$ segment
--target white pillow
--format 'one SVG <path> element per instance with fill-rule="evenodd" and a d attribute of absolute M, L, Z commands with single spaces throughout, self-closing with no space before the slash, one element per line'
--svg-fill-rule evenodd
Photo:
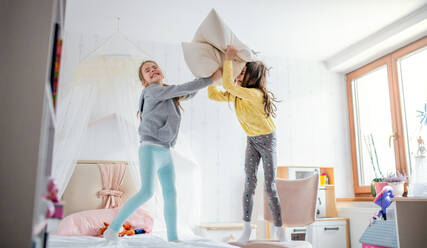
<path fill-rule="evenodd" d="M 185 60 L 191 71 L 195 77 L 199 78 L 203 78 L 211 76 L 218 68 L 221 68 L 224 62 L 224 54 L 217 49 L 210 45 L 205 43 L 186 42 L 182 42 L 182 46 Z M 243 62 L 239 61 L 233 61 L 233 73 L 234 79 L 239 74 L 245 65 L 245 62 Z M 222 84 L 222 81 L 217 81 L 216 84 Z"/>
<path fill-rule="evenodd" d="M 220 53 L 217 49 L 208 44 L 203 43 L 187 42 L 182 42 L 182 46 L 184 54 L 184 58 L 191 71 L 195 77 L 199 78 L 203 78 L 211 76 L 217 69 L 221 67 L 221 63 L 222 61 Z"/>
<path fill-rule="evenodd" d="M 195 34 L 193 40 L 193 42 L 209 43 L 224 53 L 227 45 L 233 45 L 238 51 L 238 57 L 245 62 L 254 61 L 253 54 L 249 48 L 237 38 L 237 37 L 225 23 L 221 19 L 217 13 L 215 9 L 212 9 L 208 15 L 200 25 Z"/>
<path fill-rule="evenodd" d="M 224 60 L 224 52 L 228 44 L 229 45 L 234 45 L 238 50 L 238 57 L 233 62 L 233 76 L 236 77 L 241 72 L 247 61 L 254 61 L 254 56 L 250 49 L 239 40 L 225 24 L 220 18 L 213 8 L 210 13 L 201 24 L 196 32 L 192 43 L 183 42 L 182 46 L 185 60 L 188 66 L 195 77 L 207 77 L 212 75 L 218 68 L 222 67 Z"/>

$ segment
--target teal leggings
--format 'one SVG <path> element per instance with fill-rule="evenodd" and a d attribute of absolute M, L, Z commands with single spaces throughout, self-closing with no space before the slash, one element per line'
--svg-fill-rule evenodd
<path fill-rule="evenodd" d="M 113 221 L 110 226 L 114 231 L 118 231 L 122 225 L 131 214 L 152 197 L 154 193 L 155 177 L 155 172 L 157 172 L 162 187 L 164 202 L 164 216 L 166 224 L 168 240 L 173 241 L 178 239 L 177 234 L 177 219 L 176 200 L 175 177 L 174 167 L 171 154 L 170 149 L 152 145 L 141 145 L 139 149 L 140 169 L 140 175 L 142 183 L 141 188 L 136 194 L 125 203 Z"/>

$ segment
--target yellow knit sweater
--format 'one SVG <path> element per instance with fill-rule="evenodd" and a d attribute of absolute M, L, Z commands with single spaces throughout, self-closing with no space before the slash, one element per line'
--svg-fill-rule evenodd
<path fill-rule="evenodd" d="M 219 90 L 216 86 L 210 85 L 208 88 L 208 95 L 211 100 L 227 102 L 235 102 L 235 109 L 238 120 L 248 136 L 257 136 L 272 133 L 275 129 L 275 125 L 271 117 L 266 118 L 264 107 L 263 93 L 260 89 L 242 87 L 235 84 L 233 78 L 233 70 L 232 63 L 229 59 L 224 62 L 223 73 L 223 87 L 226 91 Z"/>

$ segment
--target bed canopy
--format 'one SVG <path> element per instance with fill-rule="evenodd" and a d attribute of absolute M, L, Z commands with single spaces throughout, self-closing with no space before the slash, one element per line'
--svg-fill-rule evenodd
<path fill-rule="evenodd" d="M 142 88 L 138 78 L 137 70 L 141 62 L 152 57 L 123 34 L 118 29 L 99 46 L 84 56 L 78 65 L 73 71 L 73 78 L 68 82 L 63 82 L 64 86 L 57 103 L 55 144 L 54 148 L 52 174 L 59 188 L 59 196 L 63 194 L 72 175 L 78 160 L 85 159 L 108 160 L 118 160 L 127 162 L 127 167 L 137 188 L 140 186 L 138 153 L 139 139 L 137 131 L 139 123 L 136 114 L 138 107 L 138 101 Z M 178 178 L 180 173 L 185 173 L 192 178 L 181 183 L 183 191 L 188 190 L 189 181 L 197 188 L 199 177 L 198 166 L 191 157 L 191 153 L 186 148 L 185 137 L 179 137 L 180 141 L 177 145 L 177 150 L 172 151 Z M 156 215 L 161 216 L 162 201 L 158 182 L 155 195 L 150 205 L 155 206 Z M 194 208 L 191 212 L 183 211 L 187 223 L 194 225 L 199 222 L 198 208 Z M 196 194 L 191 201 L 182 193 L 183 201 L 190 203 L 199 198 Z M 179 188 L 180 180 L 176 180 Z"/>

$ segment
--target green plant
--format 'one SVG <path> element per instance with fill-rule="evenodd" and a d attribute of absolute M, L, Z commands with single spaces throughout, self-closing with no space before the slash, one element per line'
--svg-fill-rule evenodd
<path fill-rule="evenodd" d="M 368 134 L 370 135 L 364 136 L 364 140 L 369 156 L 370 160 L 375 176 L 374 180 L 379 180 L 381 177 L 383 180 L 384 176 L 379 165 L 378 155 L 377 153 L 375 144 L 374 139 L 372 133 Z M 377 182 L 382 182 L 380 181 L 374 181 Z M 374 159 L 375 156 L 375 161 Z"/>
<path fill-rule="evenodd" d="M 376 183 L 372 182 L 370 186 L 371 195 L 374 197 L 376 197 L 376 192 L 375 185 L 374 184 Z"/>
<path fill-rule="evenodd" d="M 375 178 L 371 181 L 374 182 L 384 182 L 385 180 L 385 178 Z"/>

